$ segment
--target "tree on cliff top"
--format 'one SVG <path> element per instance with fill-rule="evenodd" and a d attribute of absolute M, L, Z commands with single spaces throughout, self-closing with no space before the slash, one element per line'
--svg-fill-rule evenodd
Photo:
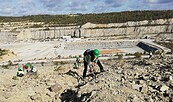
<path fill-rule="evenodd" d="M 135 11 L 117 12 L 108 13 L 92 14 L 75 14 L 74 16 L 70 15 L 32 15 L 28 16 L 14 17 L 8 17 L 0 16 L 0 22 L 11 22 L 28 21 L 40 22 L 44 22 L 47 24 L 55 24 L 58 26 L 68 26 L 69 24 L 74 25 L 81 25 L 86 23 L 89 22 L 97 24 L 117 23 L 121 23 L 129 21 L 136 21 L 149 20 L 164 19 L 173 18 L 173 10 L 162 10 L 158 11 Z"/>

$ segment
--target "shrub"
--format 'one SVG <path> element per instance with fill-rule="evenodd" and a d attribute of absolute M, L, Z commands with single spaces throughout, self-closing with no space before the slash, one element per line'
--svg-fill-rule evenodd
<path fill-rule="evenodd" d="M 7 69 L 9 69 L 8 65 L 2 65 L 2 68 Z"/>
<path fill-rule="evenodd" d="M 67 64 L 69 63 L 65 61 L 60 61 L 61 66 L 62 65 Z"/>
<path fill-rule="evenodd" d="M 79 58 L 82 58 L 82 55 L 79 55 Z"/>
<path fill-rule="evenodd" d="M 12 61 L 10 59 L 8 62 L 9 65 L 13 65 Z"/>
<path fill-rule="evenodd" d="M 59 60 L 61 57 L 61 55 L 58 55 Z"/>
<path fill-rule="evenodd" d="M 113 59 L 111 58 L 106 59 L 109 61 L 110 61 Z"/>
<path fill-rule="evenodd" d="M 118 60 L 119 60 L 123 59 L 123 55 L 121 54 L 122 55 L 118 55 Z"/>
<path fill-rule="evenodd" d="M 135 58 L 141 58 L 142 54 L 138 52 L 135 52 L 134 54 Z"/>
<path fill-rule="evenodd" d="M 142 53 L 145 55 L 148 53 L 145 51 Z"/>
<path fill-rule="evenodd" d="M 59 62 L 58 61 L 54 61 L 53 64 L 55 65 L 59 65 Z"/>
<path fill-rule="evenodd" d="M 14 80 L 18 80 L 17 76 L 13 76 L 12 79 Z"/>
<path fill-rule="evenodd" d="M 54 71 L 58 71 L 62 69 L 59 69 L 62 67 L 60 66 L 59 66 L 55 68 Z"/>
<path fill-rule="evenodd" d="M 72 55 L 69 55 L 69 58 L 73 58 Z"/>
<path fill-rule="evenodd" d="M 59 61 L 61 62 L 57 61 L 52 62 L 55 64 L 53 65 L 63 65 L 68 63 L 69 62 L 63 61 Z"/>
<path fill-rule="evenodd" d="M 0 56 L 7 54 L 7 50 L 4 50 L 0 49 Z"/>
<path fill-rule="evenodd" d="M 44 66 L 44 63 L 46 62 L 41 62 L 41 66 Z"/>

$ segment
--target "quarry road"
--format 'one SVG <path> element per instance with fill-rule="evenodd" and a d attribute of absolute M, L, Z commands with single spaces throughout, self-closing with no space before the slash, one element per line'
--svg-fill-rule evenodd
<path fill-rule="evenodd" d="M 34 63 L 40 63 L 44 62 L 47 63 L 45 62 L 59 61 L 74 61 L 75 63 L 76 58 L 67 58 L 65 59 L 48 59 L 44 60 L 46 59 L 42 60 L 32 60 L 18 61 L 13 62 L 13 64 L 19 64 Z M 98 58 L 101 60 L 105 60 L 108 59 L 106 60 L 116 58 L 118 61 L 118 56 L 111 56 L 109 57 L 102 57 Z M 135 56 L 123 56 L 123 59 L 131 58 L 135 58 Z M 0 62 L 0 65 L 8 65 L 8 62 Z M 149 55 L 143 55 L 140 57 L 145 58 L 149 58 Z M 171 54 L 167 54 L 166 57 L 173 57 L 173 55 Z M 83 58 L 80 58 L 81 61 L 83 61 Z"/>

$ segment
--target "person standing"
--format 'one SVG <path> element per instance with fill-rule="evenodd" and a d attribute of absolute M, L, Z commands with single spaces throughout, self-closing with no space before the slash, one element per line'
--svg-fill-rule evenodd
<path fill-rule="evenodd" d="M 83 75 L 83 79 L 87 78 L 86 77 L 87 70 L 91 62 L 94 62 L 94 66 L 96 64 L 99 66 L 100 70 L 100 72 L 105 72 L 105 71 L 99 59 L 99 51 L 100 50 L 96 49 L 93 50 L 88 49 L 84 52 L 83 56 L 84 54 L 84 60 L 83 58 L 84 62 L 84 66 Z"/>

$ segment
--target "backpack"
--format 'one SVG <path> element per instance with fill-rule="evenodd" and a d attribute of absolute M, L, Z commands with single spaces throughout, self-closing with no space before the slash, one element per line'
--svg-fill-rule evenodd
<path fill-rule="evenodd" d="M 88 55 L 91 50 L 89 49 L 87 49 L 83 54 L 84 56 Z"/>

